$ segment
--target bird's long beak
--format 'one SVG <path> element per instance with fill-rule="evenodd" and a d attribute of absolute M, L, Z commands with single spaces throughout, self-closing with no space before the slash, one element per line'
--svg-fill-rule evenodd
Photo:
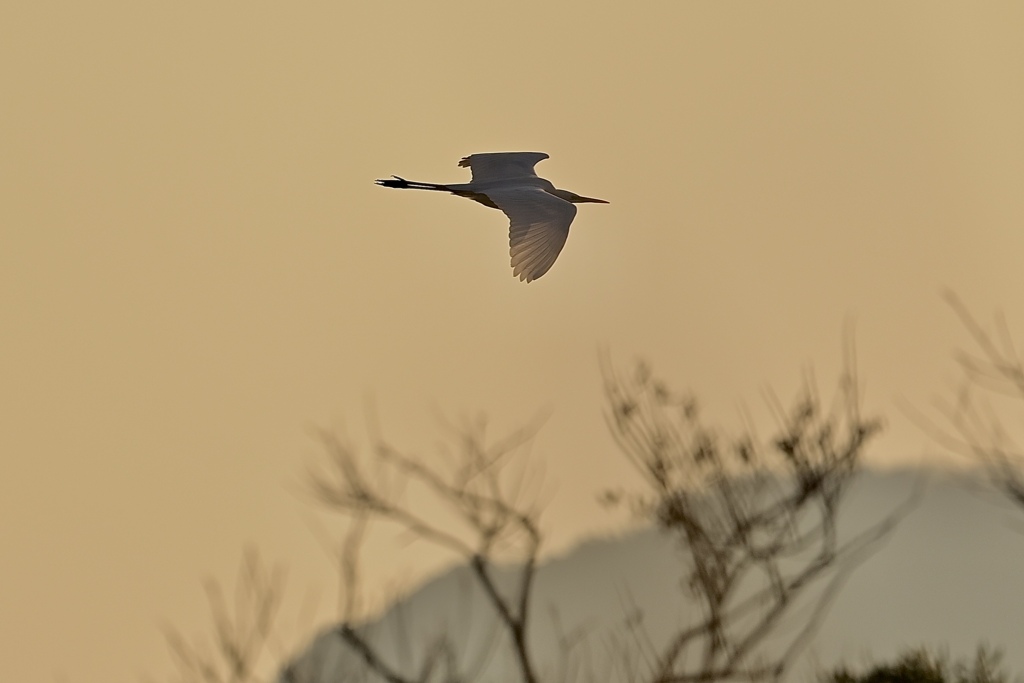
<path fill-rule="evenodd" d="M 600 199 L 579 196 L 574 203 L 598 203 L 609 204 L 610 202 Z"/>

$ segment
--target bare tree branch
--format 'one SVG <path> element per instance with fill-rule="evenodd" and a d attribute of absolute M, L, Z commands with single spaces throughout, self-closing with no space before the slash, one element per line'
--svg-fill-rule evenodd
<path fill-rule="evenodd" d="M 381 471 L 371 479 L 355 451 L 332 434 L 320 433 L 320 439 L 330 457 L 331 470 L 310 472 L 310 490 L 319 502 L 362 526 L 374 520 L 389 522 L 418 538 L 464 559 L 510 641 L 523 683 L 537 683 L 538 677 L 529 649 L 527 634 L 530 621 L 530 599 L 542 537 L 537 521 L 539 513 L 535 505 L 523 500 L 523 489 L 503 476 L 510 453 L 529 444 L 534 432 L 522 429 L 492 444 L 485 440 L 485 424 L 480 421 L 455 433 L 458 451 L 441 469 L 389 445 L 378 437 L 372 449 Z M 443 662 L 446 681 L 466 680 L 466 672 L 456 671 L 454 646 L 449 640 L 436 640 L 428 647 L 417 674 L 403 672 L 383 658 L 353 624 L 354 614 L 346 609 L 345 622 L 336 630 L 343 641 L 359 655 L 370 670 L 391 683 L 424 683 Z M 498 560 L 511 562 L 516 576 L 511 592 L 505 593 L 494 577 L 495 564 Z M 435 504 L 412 507 L 395 494 L 392 484 L 428 497 Z M 358 573 L 353 559 L 346 571 L 346 593 L 358 594 Z M 453 530 L 450 521 L 432 516 L 438 504 L 448 509 L 463 528 Z M 351 545 L 357 546 L 362 536 L 349 534 Z M 347 556 L 354 557 L 358 548 L 346 547 Z"/>
<path fill-rule="evenodd" d="M 205 584 L 213 624 L 212 647 L 210 643 L 191 644 L 175 628 L 165 627 L 165 636 L 181 681 L 185 683 L 249 683 L 257 681 L 260 666 L 273 632 L 273 627 L 280 604 L 285 578 L 284 569 L 279 566 L 271 568 L 266 566 L 255 549 L 250 548 L 244 553 L 235 587 L 234 606 L 229 607 L 220 583 L 209 579 Z"/>
<path fill-rule="evenodd" d="M 1024 509 L 1024 452 L 1006 428 L 993 399 L 1009 399 L 1016 403 L 1024 400 L 1024 364 L 1017 350 L 1005 319 L 1000 313 L 995 316 L 995 333 L 987 332 L 954 293 L 946 292 L 945 298 L 975 343 L 977 355 L 961 352 L 956 355 L 964 375 L 964 382 L 953 405 L 940 405 L 940 410 L 953 430 L 953 434 L 929 424 L 931 435 L 950 450 L 972 456 L 983 464 L 991 482 L 1010 501 Z"/>
<path fill-rule="evenodd" d="M 605 368 L 606 419 L 619 448 L 644 479 L 645 492 L 627 497 L 635 509 L 677 540 L 681 553 L 685 596 L 693 608 L 691 621 L 658 646 L 646 635 L 638 609 L 627 619 L 624 637 L 606 639 L 606 648 L 620 654 L 615 670 L 629 683 L 682 683 L 723 680 L 777 681 L 817 630 L 831 602 L 851 572 L 883 541 L 915 501 L 911 500 L 878 523 L 849 539 L 838 528 L 839 514 L 867 443 L 882 428 L 879 421 L 862 418 L 851 350 L 835 401 L 826 409 L 811 384 L 792 410 L 784 411 L 776 398 L 768 396 L 780 427 L 772 440 L 757 439 L 752 427 L 738 438 L 728 438 L 702 421 L 695 400 L 674 393 L 642 364 L 630 381 Z M 359 595 L 358 551 L 368 524 L 386 522 L 461 559 L 495 615 L 523 683 L 540 683 L 539 669 L 530 650 L 531 598 L 542 539 L 536 505 L 525 498 L 524 478 L 507 477 L 511 451 L 528 446 L 533 432 L 525 429 L 496 442 L 486 440 L 483 421 L 450 430 L 454 448 L 442 451 L 443 465 L 399 449 L 377 436 L 370 450 L 374 470 L 358 452 L 330 433 L 318 434 L 330 459 L 326 469 L 310 472 L 310 491 L 318 501 L 351 521 L 343 550 L 344 588 L 349 596 Z M 356 622 L 355 598 L 348 597 L 337 635 L 373 675 L 390 683 L 460 682 L 473 680 L 483 668 L 460 669 L 458 645 L 442 632 L 417 643 L 417 657 L 390 657 Z M 587 641 L 584 635 L 564 635 L 555 624 L 563 660 L 554 675 L 563 683 L 593 675 L 573 653 Z M 799 627 L 790 634 L 781 632 L 785 622 Z M 783 634 L 783 645 L 766 642 Z M 608 501 L 623 500 L 622 494 L 609 494 Z"/>
<path fill-rule="evenodd" d="M 771 402 L 779 413 L 780 433 L 768 443 L 759 443 L 750 433 L 730 440 L 702 422 L 695 400 L 674 394 L 641 363 L 630 380 L 619 376 L 606 364 L 604 370 L 608 409 L 605 416 L 616 441 L 646 482 L 646 492 L 633 498 L 634 507 L 677 539 L 684 563 L 687 589 L 701 612 L 692 625 L 677 632 L 657 657 L 650 680 L 656 683 L 723 680 L 777 680 L 816 629 L 843 580 L 908 510 L 912 501 L 853 539 L 841 541 L 837 526 L 842 501 L 856 474 L 865 445 L 881 428 L 880 422 L 861 418 L 851 352 L 834 406 L 825 411 L 811 384 L 793 411 L 784 414 L 777 399 Z M 812 603 L 811 615 L 778 655 L 768 657 L 764 642 L 794 610 L 796 604 Z"/>

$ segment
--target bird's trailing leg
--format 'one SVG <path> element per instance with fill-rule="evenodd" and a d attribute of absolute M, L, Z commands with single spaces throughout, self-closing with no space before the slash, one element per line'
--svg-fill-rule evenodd
<path fill-rule="evenodd" d="M 437 184 L 409 181 L 393 174 L 392 179 L 378 179 L 374 182 L 381 186 L 399 189 L 416 189 L 442 191 L 450 191 L 447 186 Z"/>

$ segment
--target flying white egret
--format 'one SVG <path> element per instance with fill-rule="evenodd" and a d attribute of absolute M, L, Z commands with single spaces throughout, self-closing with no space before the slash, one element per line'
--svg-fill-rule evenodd
<path fill-rule="evenodd" d="M 409 181 L 397 176 L 387 180 L 375 180 L 376 184 L 392 188 L 443 191 L 471 199 L 492 208 L 500 209 L 510 219 L 509 234 L 511 264 L 514 275 L 527 282 L 537 279 L 549 270 L 566 242 L 570 226 L 577 212 L 576 203 L 609 203 L 604 200 L 584 197 L 568 191 L 555 188 L 551 182 L 536 175 L 534 167 L 539 161 L 549 158 L 549 154 L 537 152 L 476 153 L 462 159 L 458 166 L 471 168 L 472 182 L 446 185 Z"/>

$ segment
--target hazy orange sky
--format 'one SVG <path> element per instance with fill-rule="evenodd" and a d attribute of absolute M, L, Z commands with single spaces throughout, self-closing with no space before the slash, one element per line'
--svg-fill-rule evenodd
<path fill-rule="evenodd" d="M 867 407 L 887 416 L 889 429 L 871 454 L 876 463 L 927 459 L 927 439 L 896 409 L 897 398 L 923 407 L 955 379 L 950 353 L 966 336 L 938 293 L 951 287 L 984 319 L 1000 307 L 1024 330 L 1024 5 L 1016 2 L 717 3 L 472 3 L 64 2 L 7 3 L 0 11 L 0 453 L 0 643 L 0 680 L 128 681 L 169 668 L 158 624 L 170 620 L 191 634 L 206 626 L 202 576 L 231 577 L 246 541 L 290 566 L 289 600 L 320 590 L 323 620 L 334 606 L 331 571 L 311 531 L 300 484 L 304 467 L 319 454 L 309 428 L 341 425 L 359 441 L 370 395 L 388 437 L 428 454 L 440 438 L 435 416 L 491 415 L 496 434 L 549 412 L 532 454 L 544 462 L 552 499 L 547 516 L 552 548 L 614 524 L 594 494 L 627 474 L 603 426 L 598 355 L 603 348 L 620 367 L 643 355 L 661 376 L 703 398 L 709 414 L 731 421 L 742 399 L 756 411 L 765 386 L 789 398 L 810 365 L 828 390 L 839 364 L 844 323 L 854 319 Z M 469 180 L 456 162 L 472 152 L 538 149 L 551 155 L 537 170 L 556 185 L 612 204 L 581 206 L 567 246 L 550 273 L 528 286 L 511 277 L 504 216 L 461 198 L 381 189 L 371 182 L 390 173 L 437 183 Z M 374 590 L 423 570 L 389 555 L 376 560 Z"/>

